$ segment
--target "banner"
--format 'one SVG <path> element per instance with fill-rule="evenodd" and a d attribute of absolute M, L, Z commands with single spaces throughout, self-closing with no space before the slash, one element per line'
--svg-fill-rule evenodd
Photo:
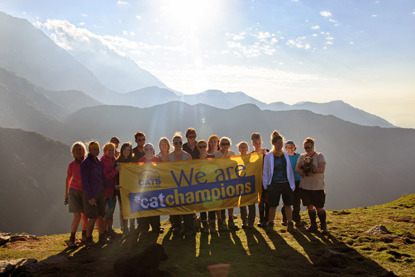
<path fill-rule="evenodd" d="M 145 217 L 159 215 L 170 215 L 187 214 L 197 212 L 230 208 L 249 205 L 259 202 L 262 186 L 262 168 L 263 162 L 262 154 L 253 153 L 248 155 L 201 160 L 193 160 L 155 163 L 122 163 L 120 171 L 120 188 L 123 216 L 125 218 Z"/>

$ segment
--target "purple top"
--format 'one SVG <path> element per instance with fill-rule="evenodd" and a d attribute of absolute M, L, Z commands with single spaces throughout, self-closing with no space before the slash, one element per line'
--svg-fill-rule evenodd
<path fill-rule="evenodd" d="M 101 162 L 95 157 L 90 154 L 88 154 L 87 158 L 84 159 L 80 166 L 81 171 L 81 175 L 82 185 L 85 193 L 88 200 L 92 199 L 96 193 L 98 193 L 103 190 L 104 182 L 107 187 L 115 187 L 115 184 L 109 181 L 104 177 L 103 170 L 103 166 Z"/>

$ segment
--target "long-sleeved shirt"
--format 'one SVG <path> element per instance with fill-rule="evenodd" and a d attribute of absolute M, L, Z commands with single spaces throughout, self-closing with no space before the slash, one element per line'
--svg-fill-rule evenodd
<path fill-rule="evenodd" d="M 82 185 L 85 193 L 88 200 L 92 199 L 96 193 L 98 193 L 103 190 L 103 186 L 104 184 L 110 187 L 114 188 L 115 184 L 105 179 L 103 172 L 103 166 L 101 162 L 97 158 L 90 154 L 88 155 L 81 164 L 81 175 Z"/>
<path fill-rule="evenodd" d="M 100 160 L 103 166 L 103 172 L 105 179 L 111 182 L 112 183 L 116 183 L 116 178 L 118 171 L 115 170 L 115 158 L 110 158 L 104 155 L 103 155 Z M 104 197 L 113 197 L 114 195 L 114 191 L 113 187 L 108 186 L 104 184 Z"/>

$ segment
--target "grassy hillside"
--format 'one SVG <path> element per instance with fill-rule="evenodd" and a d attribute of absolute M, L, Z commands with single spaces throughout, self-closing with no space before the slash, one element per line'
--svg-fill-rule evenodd
<path fill-rule="evenodd" d="M 415 248 L 415 194 L 411 194 L 389 203 L 376 206 L 337 211 L 328 211 L 328 217 L 330 236 L 325 237 L 318 233 L 307 233 L 303 227 L 292 235 L 279 224 L 280 214 L 276 220 L 275 233 L 267 234 L 261 229 L 226 232 L 212 236 L 198 233 L 194 239 L 179 238 L 168 231 L 169 223 L 163 222 L 166 233 L 158 235 L 150 233 L 129 235 L 116 240 L 104 247 L 96 247 L 89 249 L 80 248 L 73 250 L 67 249 L 64 242 L 68 238 L 68 234 L 47 236 L 25 241 L 9 242 L 0 247 L 0 259 L 5 260 L 21 258 L 34 258 L 40 260 L 56 255 L 63 257 L 59 262 L 39 267 L 36 273 L 43 276 L 78 276 L 88 274 L 88 276 L 112 276 L 112 263 L 120 253 L 134 254 L 155 241 L 164 246 L 169 256 L 168 261 L 162 263 L 162 268 L 169 271 L 175 276 L 209 276 L 207 265 L 225 263 L 232 265 L 228 276 L 375 276 L 384 276 L 390 271 L 399 276 L 415 276 L 414 262 Z M 376 235 L 364 232 L 374 226 L 382 224 L 392 233 L 389 235 Z M 307 219 L 303 211 L 302 218 Z"/>

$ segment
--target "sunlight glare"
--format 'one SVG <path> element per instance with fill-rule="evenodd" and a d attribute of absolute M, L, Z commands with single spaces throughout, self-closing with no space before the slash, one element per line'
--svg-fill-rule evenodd
<path fill-rule="evenodd" d="M 163 2 L 164 17 L 168 24 L 172 27 L 180 31 L 198 31 L 212 25 L 218 18 L 218 16 L 221 12 L 223 1 L 217 0 L 212 0 L 208 1 L 202 0 L 174 0 L 172 1 L 167 1 Z"/>

